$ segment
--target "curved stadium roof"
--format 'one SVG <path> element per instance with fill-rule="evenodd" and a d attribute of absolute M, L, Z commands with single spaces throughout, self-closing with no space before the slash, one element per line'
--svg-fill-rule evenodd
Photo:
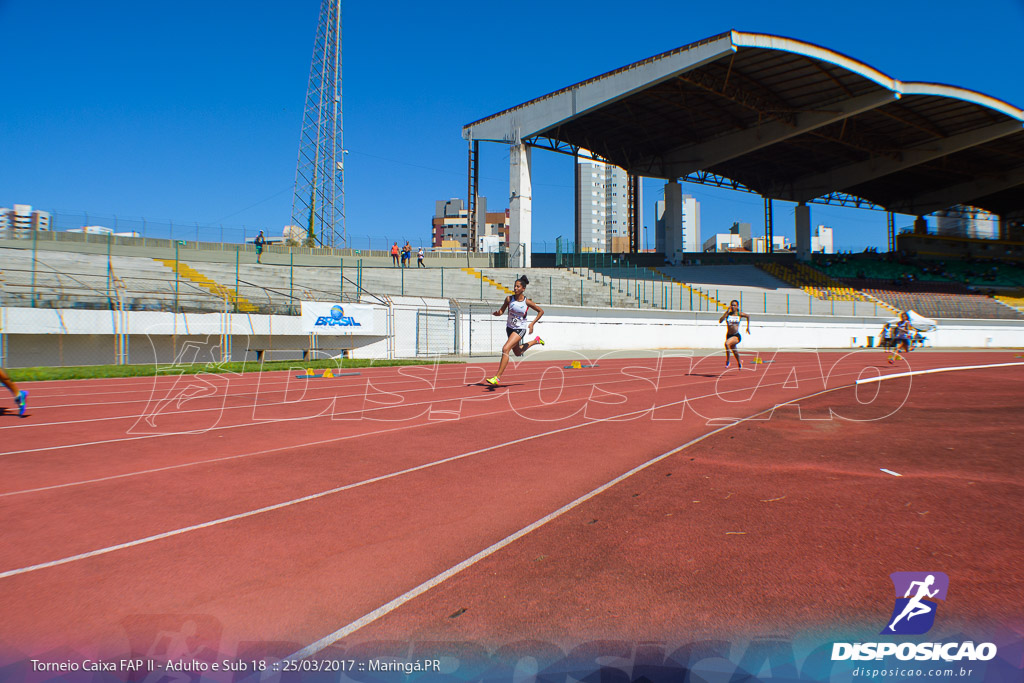
<path fill-rule="evenodd" d="M 929 83 L 901 82 L 851 58 L 815 45 L 777 36 L 731 31 L 609 72 L 466 125 L 462 136 L 468 140 L 541 143 L 585 149 L 637 175 L 670 179 L 703 170 L 731 179 L 770 198 L 800 202 L 838 191 L 856 195 L 895 212 L 922 215 L 958 204 L 971 204 L 1010 218 L 1024 217 L 1024 111 L 992 97 L 963 88 Z"/>

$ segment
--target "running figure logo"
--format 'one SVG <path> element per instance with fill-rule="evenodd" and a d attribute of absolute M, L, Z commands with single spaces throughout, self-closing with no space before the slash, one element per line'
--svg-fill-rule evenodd
<path fill-rule="evenodd" d="M 889 576 L 893 582 L 896 596 L 895 605 L 890 621 L 881 634 L 919 635 L 928 632 L 933 626 L 937 608 L 935 599 L 945 600 L 949 582 L 948 576 L 940 572 L 895 572 Z"/>

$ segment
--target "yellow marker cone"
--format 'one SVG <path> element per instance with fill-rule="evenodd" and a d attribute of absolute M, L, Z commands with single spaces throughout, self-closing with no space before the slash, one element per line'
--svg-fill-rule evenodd
<path fill-rule="evenodd" d="M 581 365 L 580 361 L 573 361 L 570 366 L 574 369 L 581 369 Z"/>
<path fill-rule="evenodd" d="M 312 376 L 315 374 L 313 370 L 314 369 L 307 368 L 306 373 L 304 373 L 308 376 Z"/>
<path fill-rule="evenodd" d="M 333 378 L 334 376 L 332 370 L 329 368 L 324 371 L 324 372 L 322 376 L 324 378 Z"/>

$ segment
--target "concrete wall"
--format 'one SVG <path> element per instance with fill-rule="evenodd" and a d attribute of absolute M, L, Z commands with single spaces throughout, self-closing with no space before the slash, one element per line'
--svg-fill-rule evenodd
<path fill-rule="evenodd" d="M 110 311 L 15 308 L 2 308 L 0 312 L 1 364 L 10 367 L 115 364 L 117 332 L 125 332 L 128 339 L 129 362 L 134 364 L 173 363 L 185 350 L 185 362 L 217 362 L 221 360 L 220 346 L 230 344 L 232 360 L 255 360 L 257 349 L 268 351 L 267 360 L 302 358 L 302 351 L 314 347 L 325 350 L 319 356 L 358 355 L 360 349 L 374 344 L 387 335 L 318 335 L 313 339 L 301 329 L 301 317 L 277 315 L 146 312 L 125 312 L 122 318 Z M 386 308 L 376 314 L 376 329 L 387 331 Z"/>

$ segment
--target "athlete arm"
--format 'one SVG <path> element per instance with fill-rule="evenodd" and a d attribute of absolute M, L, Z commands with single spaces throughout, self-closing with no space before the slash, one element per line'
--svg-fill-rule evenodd
<path fill-rule="evenodd" d="M 720 323 L 724 321 L 727 316 L 729 311 L 727 309 L 722 315 L 719 320 L 718 322 Z"/>
<path fill-rule="evenodd" d="M 532 308 L 533 310 L 537 311 L 537 314 L 533 321 L 529 323 L 529 329 L 531 333 L 534 326 L 544 314 L 543 310 L 531 300 L 527 299 L 526 302 L 528 308 Z"/>
<path fill-rule="evenodd" d="M 509 303 L 509 298 L 507 296 L 499 310 L 493 313 L 494 316 L 500 316 L 504 314 L 506 310 Z"/>
<path fill-rule="evenodd" d="M 744 313 L 740 313 L 741 316 L 746 319 L 746 331 L 749 335 L 750 331 L 750 316 Z"/>

